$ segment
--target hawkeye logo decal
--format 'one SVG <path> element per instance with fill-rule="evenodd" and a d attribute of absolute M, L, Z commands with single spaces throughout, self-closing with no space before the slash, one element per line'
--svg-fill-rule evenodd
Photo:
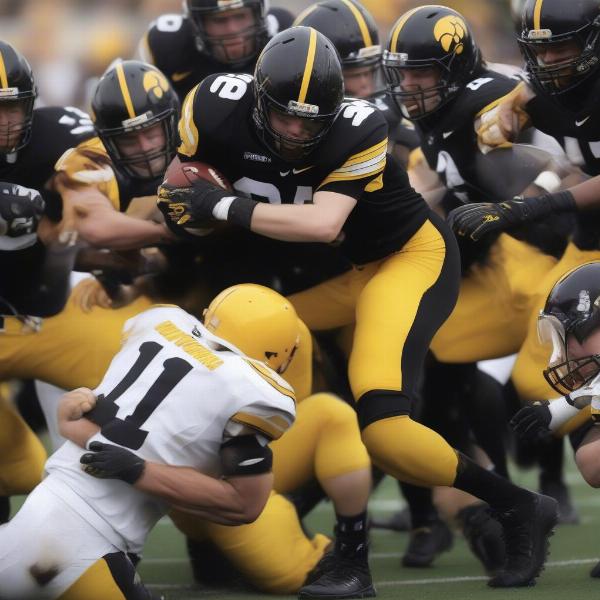
<path fill-rule="evenodd" d="M 157 71 L 147 71 L 144 75 L 143 82 L 143 86 L 146 92 L 153 92 L 156 97 L 160 99 L 169 88 L 169 82 L 163 74 Z"/>
<path fill-rule="evenodd" d="M 433 33 L 435 38 L 441 45 L 446 52 L 450 53 L 461 54 L 464 49 L 464 41 L 468 36 L 468 32 L 466 24 L 460 17 L 453 15 L 449 15 L 442 18 L 435 24 Z"/>

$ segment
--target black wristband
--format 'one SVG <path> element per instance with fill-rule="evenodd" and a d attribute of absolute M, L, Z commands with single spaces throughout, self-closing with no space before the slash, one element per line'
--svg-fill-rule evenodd
<path fill-rule="evenodd" d="M 227 222 L 249 229 L 251 228 L 251 221 L 253 212 L 258 203 L 257 201 L 242 197 L 236 197 L 229 208 L 227 216 Z"/>
<path fill-rule="evenodd" d="M 554 193 L 548 195 L 552 208 L 554 212 L 571 212 L 577 210 L 577 206 L 572 193 L 568 190 L 565 190 Z"/>

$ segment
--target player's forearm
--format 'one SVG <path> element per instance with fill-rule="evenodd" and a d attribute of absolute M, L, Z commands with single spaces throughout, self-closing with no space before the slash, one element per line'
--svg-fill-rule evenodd
<path fill-rule="evenodd" d="M 78 224 L 78 230 L 81 238 L 96 247 L 107 248 L 118 250 L 134 249 L 145 246 L 166 243 L 174 239 L 164 225 L 150 221 L 134 218 L 118 212 L 110 210 L 81 219 Z"/>
<path fill-rule="evenodd" d="M 88 440 L 101 430 L 98 426 L 87 419 L 83 418 L 76 420 L 69 420 L 62 418 L 59 413 L 58 426 L 59 433 L 64 437 L 82 448 L 86 448 Z"/>
<path fill-rule="evenodd" d="M 600 176 L 595 176 L 569 189 L 573 196 L 576 206 L 578 210 L 587 210 L 600 208 Z"/>
<path fill-rule="evenodd" d="M 283 241 L 298 242 L 333 242 L 339 234 L 343 224 L 334 219 L 328 218 L 318 206 L 310 204 L 300 205 L 284 205 L 258 204 L 252 213 L 251 229 L 256 233 Z"/>
<path fill-rule="evenodd" d="M 189 467 L 179 467 L 147 462 L 144 473 L 135 485 L 136 489 L 158 496 L 172 504 L 203 513 L 205 518 L 219 522 L 223 520 L 238 524 L 251 522 L 257 515 L 257 503 L 245 494 L 243 489 L 237 489 L 235 478 L 230 480 L 213 478 Z M 272 474 L 268 473 L 260 477 L 272 480 Z"/>

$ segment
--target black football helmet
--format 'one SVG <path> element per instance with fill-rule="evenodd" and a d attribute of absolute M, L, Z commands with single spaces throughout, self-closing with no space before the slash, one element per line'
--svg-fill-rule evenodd
<path fill-rule="evenodd" d="M 166 77 L 154 66 L 143 62 L 130 60 L 118 62 L 104 73 L 97 85 L 93 98 L 91 108 L 92 119 L 97 133 L 104 145 L 115 167 L 124 174 L 135 179 L 149 180 L 161 176 L 175 154 L 178 142 L 177 127 L 179 112 L 179 103 L 178 98 Z M 161 123 L 165 141 L 164 145 L 155 150 L 128 155 L 124 154 L 118 140 L 124 135 L 152 127 Z"/>
<path fill-rule="evenodd" d="M 518 43 L 526 62 L 526 69 L 535 87 L 549 95 L 561 97 L 572 90 L 598 71 L 600 64 L 600 2 L 596 0 L 573 0 L 567 3 L 563 0 L 526 0 L 523 8 Z M 544 64 L 539 55 L 539 51 L 550 44 L 559 44 L 573 41 L 581 51 L 575 57 L 556 63 Z"/>
<path fill-rule="evenodd" d="M 24 119 L 19 119 L 17 123 L 12 123 L 10 118 L 0 124 L 0 154 L 7 154 L 15 152 L 26 146 L 31 137 L 34 103 L 37 93 L 32 71 L 28 61 L 14 47 L 4 41 L 0 41 L 0 111 L 7 110 L 18 103 L 23 107 Z"/>
<path fill-rule="evenodd" d="M 184 7 L 193 29 L 195 42 L 198 51 L 208 55 L 219 62 L 234 67 L 239 67 L 249 62 L 259 54 L 268 40 L 267 11 L 266 0 L 185 0 Z M 254 24 L 240 32 L 219 36 L 209 36 L 205 31 L 204 18 L 208 15 L 213 15 L 239 9 L 242 8 L 249 8 L 253 11 Z M 229 40 L 243 38 L 244 48 L 244 53 L 242 57 L 231 57 L 227 47 Z"/>
<path fill-rule="evenodd" d="M 363 6 L 353 0 L 325 0 L 312 5 L 300 14 L 294 21 L 294 25 L 312 27 L 331 40 L 339 54 L 342 67 L 345 78 L 350 77 L 356 70 L 365 68 L 367 73 L 370 77 L 369 85 L 373 89 L 360 97 L 372 96 L 382 91 L 382 86 L 380 71 L 382 50 L 379 40 L 379 34 L 373 18 Z M 353 95 L 347 87 L 346 93 Z"/>
<path fill-rule="evenodd" d="M 301 162 L 314 151 L 333 123 L 339 112 L 344 95 L 344 86 L 341 65 L 334 45 L 323 35 L 310 27 L 292 27 L 273 37 L 261 54 L 256 64 L 254 80 L 256 104 L 253 115 L 258 135 L 270 150 L 287 162 Z M 274 129 L 271 123 L 270 116 L 273 111 L 280 114 L 299 117 L 310 122 L 311 135 L 303 139 L 286 136 Z"/>
<path fill-rule="evenodd" d="M 466 20 L 457 12 L 447 7 L 433 5 L 418 7 L 407 12 L 398 19 L 391 30 L 387 46 L 383 54 L 383 69 L 389 95 L 407 119 L 418 120 L 428 116 L 437 111 L 456 96 L 473 77 L 474 73 L 481 66 L 481 55 Z M 402 88 L 402 71 L 406 69 L 422 69 L 433 68 L 439 72 L 440 78 L 436 86 L 409 91 Z M 409 113 L 403 105 L 407 99 L 416 101 L 419 108 L 418 113 Z M 432 108 L 426 109 L 426 100 L 439 95 L 439 102 Z"/>
<path fill-rule="evenodd" d="M 556 283 L 548 296 L 545 306 L 538 318 L 538 333 L 541 342 L 551 344 L 553 349 L 548 368 L 544 371 L 544 375 L 549 384 L 561 395 L 566 395 L 588 384 L 600 374 L 600 353 L 576 358 L 569 357 L 567 336 L 572 335 L 581 345 L 600 325 L 600 261 L 594 261 L 577 267 L 566 274 Z"/>

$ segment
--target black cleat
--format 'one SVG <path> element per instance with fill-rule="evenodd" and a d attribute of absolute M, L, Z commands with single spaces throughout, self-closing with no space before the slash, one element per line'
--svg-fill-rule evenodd
<path fill-rule="evenodd" d="M 600 578 L 600 562 L 594 566 L 590 572 L 590 577 L 596 578 Z"/>
<path fill-rule="evenodd" d="M 549 550 L 549 539 L 553 532 L 558 519 L 558 503 L 553 498 L 535 493 L 531 499 L 503 512 L 496 512 L 495 515 L 503 527 L 503 533 L 506 549 L 506 563 L 503 570 L 487 582 L 490 587 L 521 587 L 535 585 L 535 581 L 543 569 Z"/>
<path fill-rule="evenodd" d="M 505 559 L 505 546 L 502 527 L 498 521 L 492 517 L 488 504 L 473 504 L 462 509 L 457 513 L 457 518 L 461 525 L 463 534 L 472 552 L 482 564 L 489 575 L 494 575 L 503 569 Z"/>
<path fill-rule="evenodd" d="M 373 528 L 383 529 L 397 531 L 401 532 L 406 531 L 410 531 L 411 527 L 411 517 L 409 507 L 404 508 L 395 512 L 390 517 L 382 517 L 372 516 L 369 522 L 369 526 Z"/>
<path fill-rule="evenodd" d="M 437 519 L 431 525 L 411 530 L 408 546 L 402 559 L 403 566 L 421 568 L 430 566 L 433 561 L 443 552 L 449 550 L 453 544 L 453 535 L 446 523 L 441 520 Z"/>
<path fill-rule="evenodd" d="M 540 479 L 540 493 L 553 498 L 558 502 L 558 509 L 559 513 L 558 520 L 559 524 L 579 524 L 579 515 L 571 500 L 568 488 L 565 483 L 559 480 L 548 480 Z"/>
<path fill-rule="evenodd" d="M 307 578 L 305 585 L 300 589 L 298 597 L 302 599 L 339 599 L 376 597 L 376 591 L 373 585 L 367 558 L 351 558 L 343 557 L 334 552 L 330 552 L 325 554 Z"/>

